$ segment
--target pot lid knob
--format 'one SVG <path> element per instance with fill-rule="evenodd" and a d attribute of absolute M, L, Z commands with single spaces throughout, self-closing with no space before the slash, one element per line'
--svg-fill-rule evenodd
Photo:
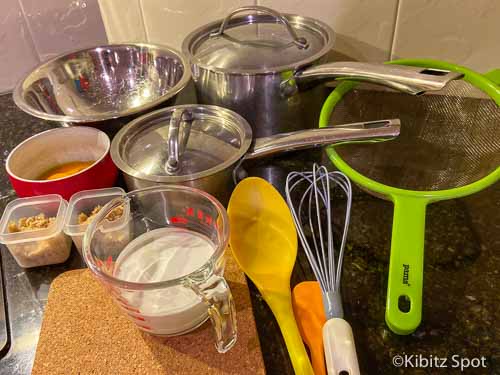
<path fill-rule="evenodd" d="M 168 138 L 167 142 L 168 146 L 168 157 L 165 167 L 166 175 L 176 175 L 180 172 L 182 163 L 181 159 L 186 147 L 194 117 L 192 113 L 187 109 L 183 109 L 181 110 L 175 110 L 170 119 L 170 124 L 168 130 Z"/>

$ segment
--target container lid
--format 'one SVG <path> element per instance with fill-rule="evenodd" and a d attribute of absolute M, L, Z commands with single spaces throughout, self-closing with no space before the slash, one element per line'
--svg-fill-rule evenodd
<path fill-rule="evenodd" d="M 183 105 L 162 109 L 140 117 L 122 128 L 113 139 L 111 149 L 111 157 L 119 169 L 129 175 L 142 180 L 163 183 L 175 183 L 197 179 L 214 174 L 233 165 L 244 155 L 250 146 L 252 138 L 251 126 L 241 116 L 230 110 L 215 106 L 199 105 Z"/>
<path fill-rule="evenodd" d="M 49 238 L 62 231 L 67 207 L 67 203 L 59 194 L 51 194 L 24 198 L 18 198 L 8 203 L 0 220 L 0 243 L 7 244 L 43 240 Z M 40 215 L 42 212 L 46 218 L 55 217 L 55 222 L 46 228 L 27 231 L 23 231 L 10 233 L 8 228 L 10 222 L 16 222 L 20 219 Z"/>
<path fill-rule="evenodd" d="M 93 210 L 97 206 L 103 206 L 114 198 L 122 196 L 126 194 L 122 188 L 118 187 L 113 187 L 109 188 L 86 190 L 73 194 L 68 204 L 68 207 L 64 225 L 64 232 L 70 236 L 83 235 L 89 223 L 81 224 L 78 223 L 78 217 L 82 212 L 87 214 Z"/>
<path fill-rule="evenodd" d="M 268 8 L 257 6 L 250 6 L 237 9 L 224 19 L 206 25 L 196 30 L 187 36 L 183 43 L 183 53 L 189 57 L 192 63 L 208 69 L 225 72 L 254 74 L 261 73 L 280 72 L 284 70 L 294 69 L 312 62 L 325 55 L 333 46 L 334 35 L 333 30 L 323 23 L 315 19 L 293 15 L 280 13 Z M 242 16 L 236 16 L 236 13 L 253 12 Z"/>

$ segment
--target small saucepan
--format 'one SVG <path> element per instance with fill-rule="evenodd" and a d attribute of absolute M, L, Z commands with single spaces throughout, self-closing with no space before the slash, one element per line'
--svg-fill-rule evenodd
<path fill-rule="evenodd" d="M 217 197 L 222 203 L 226 203 L 233 189 L 233 173 L 243 161 L 266 156 L 276 153 L 342 142 L 369 141 L 378 141 L 391 139 L 399 135 L 400 123 L 397 119 L 339 125 L 329 128 L 307 130 L 278 134 L 269 137 L 252 140 L 252 129 L 244 118 L 230 110 L 216 106 L 200 105 L 181 105 L 158 110 L 135 119 L 120 130 L 112 141 L 111 156 L 115 164 L 124 174 L 126 185 L 129 190 L 164 184 L 181 184 L 201 189 Z"/>

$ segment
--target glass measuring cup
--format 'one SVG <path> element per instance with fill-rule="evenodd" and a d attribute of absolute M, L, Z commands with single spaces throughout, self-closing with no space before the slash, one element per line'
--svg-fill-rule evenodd
<path fill-rule="evenodd" d="M 214 329 L 217 350 L 223 354 L 235 344 L 237 335 L 235 307 L 229 287 L 223 276 L 225 262 L 224 255 L 228 243 L 229 231 L 227 214 L 224 208 L 214 197 L 200 190 L 178 185 L 163 185 L 134 191 L 110 201 L 97 215 L 88 227 L 83 239 L 83 255 L 88 267 L 110 293 L 119 307 L 138 328 L 153 335 L 172 336 L 184 334 L 198 327 L 210 317 Z M 126 217 L 115 227 L 105 218 L 116 209 L 120 209 Z M 110 240 L 115 231 L 118 238 L 129 238 L 127 242 Z"/>

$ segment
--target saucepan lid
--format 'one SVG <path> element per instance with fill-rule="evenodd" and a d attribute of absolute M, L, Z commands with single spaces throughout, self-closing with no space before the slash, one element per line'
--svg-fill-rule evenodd
<path fill-rule="evenodd" d="M 229 14 L 225 19 L 216 21 L 201 27 L 194 31 L 185 38 L 182 49 L 184 54 L 196 65 L 212 70 L 229 73 L 248 74 L 279 72 L 297 68 L 311 63 L 328 53 L 333 48 L 334 32 L 330 27 L 319 21 L 311 18 L 287 14 L 282 14 L 269 8 L 258 6 L 248 6 L 237 9 Z"/>
<path fill-rule="evenodd" d="M 162 183 L 177 183 L 202 178 L 216 173 L 235 164 L 248 150 L 252 141 L 252 132 L 249 124 L 239 115 L 229 110 L 217 106 L 199 105 L 181 105 L 158 110 L 143 116 L 131 122 L 121 129 L 112 141 L 111 150 L 111 157 L 119 169 L 129 175 L 140 179 Z"/>

